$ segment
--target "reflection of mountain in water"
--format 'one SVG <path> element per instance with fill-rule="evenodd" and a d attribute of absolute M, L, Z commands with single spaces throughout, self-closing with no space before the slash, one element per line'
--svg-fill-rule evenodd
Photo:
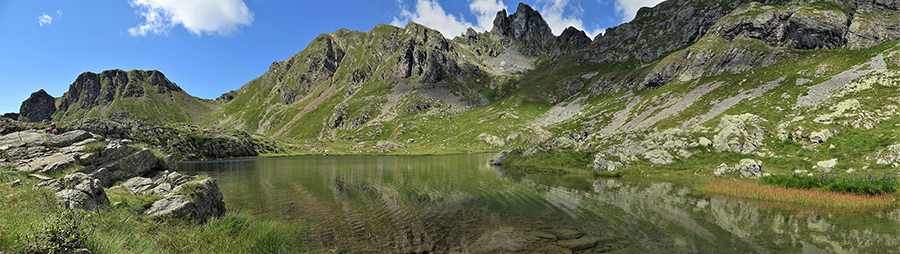
<path fill-rule="evenodd" d="M 638 187 L 612 180 L 594 181 L 593 191 L 586 192 L 536 183 L 527 177 L 505 178 L 484 163 L 490 157 L 485 155 L 402 157 L 308 157 L 186 164 L 181 169 L 203 171 L 218 179 L 229 209 L 247 211 L 256 215 L 309 226 L 314 233 L 312 241 L 316 248 L 350 252 L 440 252 L 503 253 L 513 252 L 566 253 L 570 251 L 639 253 L 854 252 L 864 253 L 894 250 L 898 247 L 900 212 L 867 216 L 824 215 L 760 209 L 750 202 L 703 197 L 668 183 L 656 183 L 646 187 Z"/>
<path fill-rule="evenodd" d="M 862 215 L 818 214 L 814 212 L 799 212 L 775 210 L 763 210 L 750 202 L 719 198 L 702 197 L 691 195 L 688 188 L 674 189 L 671 183 L 656 183 L 647 188 L 635 188 L 614 180 L 599 180 L 594 183 L 594 192 L 587 198 L 600 203 L 612 204 L 631 214 L 652 221 L 655 225 L 665 228 L 677 227 L 683 229 L 682 235 L 688 235 L 713 241 L 723 233 L 741 242 L 718 242 L 718 244 L 746 245 L 757 252 L 820 253 L 897 253 L 900 246 L 900 210 L 889 213 L 877 213 Z"/>

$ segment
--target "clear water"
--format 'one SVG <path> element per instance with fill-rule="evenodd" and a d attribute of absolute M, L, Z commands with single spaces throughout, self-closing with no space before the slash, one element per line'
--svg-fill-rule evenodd
<path fill-rule="evenodd" d="M 900 253 L 900 210 L 861 214 L 847 214 L 812 210 L 800 211 L 779 209 L 777 204 L 702 195 L 669 183 L 631 184 L 617 180 L 577 180 L 568 187 L 545 183 L 546 176 L 509 176 L 500 168 L 486 165 L 491 155 L 471 155 L 370 157 L 342 156 L 303 157 L 179 163 L 180 170 L 189 173 L 204 172 L 218 179 L 228 209 L 245 211 L 256 216 L 309 226 L 314 236 L 311 242 L 313 248 L 337 252 L 416 253 L 422 252 L 523 253 L 613 252 L 618 253 Z"/>

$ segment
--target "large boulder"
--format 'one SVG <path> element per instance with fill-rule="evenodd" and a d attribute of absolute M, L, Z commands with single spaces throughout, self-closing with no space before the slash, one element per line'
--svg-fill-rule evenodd
<path fill-rule="evenodd" d="M 763 174 L 761 173 L 762 167 L 762 162 L 758 160 L 748 159 L 742 159 L 739 164 L 736 168 L 736 171 L 740 172 L 741 175 L 746 178 L 758 178 Z"/>
<path fill-rule="evenodd" d="M 189 182 L 182 185 L 176 188 L 164 198 L 153 203 L 149 209 L 145 211 L 146 215 L 153 216 L 159 218 L 190 218 L 201 223 L 207 222 L 210 218 L 220 216 L 225 213 L 225 206 L 223 200 L 222 194 L 216 182 L 213 178 L 207 178 L 202 180 Z"/>
<path fill-rule="evenodd" d="M 52 147 L 65 147 L 92 137 L 91 133 L 81 130 L 74 130 L 58 135 L 51 135 L 46 142 L 46 145 Z"/>
<path fill-rule="evenodd" d="M 91 210 L 103 205 L 108 205 L 109 201 L 104 189 L 99 180 L 93 178 L 83 173 L 73 173 L 58 179 L 42 182 L 35 186 L 35 188 L 41 188 L 45 187 L 56 191 L 57 200 L 61 206 L 70 209 Z"/>
<path fill-rule="evenodd" d="M 757 124 L 768 121 L 756 115 L 746 113 L 741 115 L 728 115 L 722 116 L 720 123 L 716 129 L 717 133 L 713 139 L 713 147 L 718 152 L 723 152 L 727 151 L 748 154 L 752 152 L 762 144 L 766 131 L 764 127 Z"/>
<path fill-rule="evenodd" d="M 838 159 L 834 158 L 836 159 L 832 159 L 823 161 L 816 162 L 818 163 L 814 166 L 814 169 L 820 172 L 826 172 L 824 173 L 830 172 L 835 168 L 838 162 Z"/>
<path fill-rule="evenodd" d="M 24 117 L 33 122 L 40 122 L 46 120 L 50 120 L 52 115 L 57 111 L 55 99 L 44 90 L 42 89 L 31 94 L 28 99 L 22 102 L 19 114 L 20 116 L 19 121 Z"/>
<path fill-rule="evenodd" d="M 113 184 L 118 181 L 126 180 L 132 177 L 141 176 L 155 169 L 162 169 L 164 163 L 149 150 L 142 150 L 135 153 L 106 164 L 102 166 L 98 169 L 90 173 L 91 176 L 99 179 L 104 186 L 109 187 Z"/>
<path fill-rule="evenodd" d="M 652 163 L 662 165 L 671 164 L 675 158 L 671 154 L 666 151 L 662 149 L 654 149 L 643 153 L 644 158 L 649 160 Z"/>
<path fill-rule="evenodd" d="M 602 153 L 595 154 L 595 158 L 592 164 L 592 169 L 598 171 L 614 171 L 623 166 L 623 164 L 619 162 L 614 162 L 607 159 L 606 155 Z"/>
<path fill-rule="evenodd" d="M 490 163 L 492 165 L 498 166 L 503 164 L 503 160 L 512 152 L 512 149 L 506 149 L 508 150 L 504 150 L 496 154 L 492 159 Z"/>

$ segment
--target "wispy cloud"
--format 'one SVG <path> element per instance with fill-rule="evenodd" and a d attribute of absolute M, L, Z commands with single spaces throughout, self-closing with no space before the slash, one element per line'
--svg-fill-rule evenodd
<path fill-rule="evenodd" d="M 638 10 L 642 7 L 653 7 L 665 0 L 616 0 L 615 7 L 617 14 L 622 18 L 622 22 L 628 22 L 634 19 L 636 15 Z"/>
<path fill-rule="evenodd" d="M 45 13 L 41 13 L 43 14 L 37 17 L 37 18 L 39 22 L 39 26 L 42 26 L 46 24 L 49 25 L 52 23 L 53 18 Z"/>
<path fill-rule="evenodd" d="M 470 0 L 469 7 L 473 15 L 475 15 L 478 23 L 475 29 L 479 31 L 487 31 L 493 28 L 493 21 L 496 16 L 497 12 L 504 10 L 509 8 L 500 0 Z"/>
<path fill-rule="evenodd" d="M 62 11 L 61 10 L 57 10 L 56 12 L 58 16 L 62 16 Z"/>
<path fill-rule="evenodd" d="M 181 25 L 191 33 L 196 35 L 213 34 L 227 35 L 232 33 L 241 26 L 249 26 L 254 19 L 253 14 L 242 0 L 195 0 L 191 1 L 175 0 L 130 0 L 129 5 L 139 10 L 139 14 L 146 20 L 137 26 L 127 29 L 132 36 L 144 36 L 148 34 L 154 34 L 158 35 L 167 34 L 175 25 Z"/>
<path fill-rule="evenodd" d="M 398 1 L 398 4 L 401 5 L 401 12 L 399 17 L 395 16 L 391 24 L 395 26 L 402 27 L 411 22 L 419 23 L 427 27 L 435 29 L 439 31 L 446 37 L 453 37 L 462 34 L 468 28 L 474 26 L 470 23 L 465 21 L 463 17 L 459 17 L 445 12 L 440 4 L 435 0 L 417 0 L 416 5 L 414 10 L 409 10 Z"/>
<path fill-rule="evenodd" d="M 591 38 L 595 37 L 598 34 L 603 33 L 606 29 L 601 29 L 598 24 L 589 29 L 585 26 L 581 17 L 585 13 L 579 1 L 561 0 L 539 0 L 535 9 L 539 11 L 545 20 L 551 28 L 552 32 L 556 35 L 560 35 L 564 30 L 570 26 L 583 31 Z"/>

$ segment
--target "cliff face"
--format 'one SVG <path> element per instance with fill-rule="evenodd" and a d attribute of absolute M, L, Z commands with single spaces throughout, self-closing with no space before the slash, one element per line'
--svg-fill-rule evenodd
<path fill-rule="evenodd" d="M 39 122 L 45 120 L 50 120 L 52 115 L 56 112 L 55 99 L 44 90 L 42 89 L 31 94 L 30 97 L 23 102 L 20 108 L 19 115 L 15 118 L 25 117 L 22 120 L 26 119 L 32 122 Z"/>
<path fill-rule="evenodd" d="M 210 111 L 214 104 L 189 95 L 162 73 L 158 71 L 144 71 L 134 70 L 126 72 L 121 70 L 108 70 L 100 73 L 85 72 L 78 76 L 74 82 L 69 86 L 69 90 L 60 98 L 59 108 L 54 115 L 54 119 L 77 119 L 85 117 L 146 119 L 155 122 L 175 121 L 180 122 L 190 122 L 196 120 Z"/>

